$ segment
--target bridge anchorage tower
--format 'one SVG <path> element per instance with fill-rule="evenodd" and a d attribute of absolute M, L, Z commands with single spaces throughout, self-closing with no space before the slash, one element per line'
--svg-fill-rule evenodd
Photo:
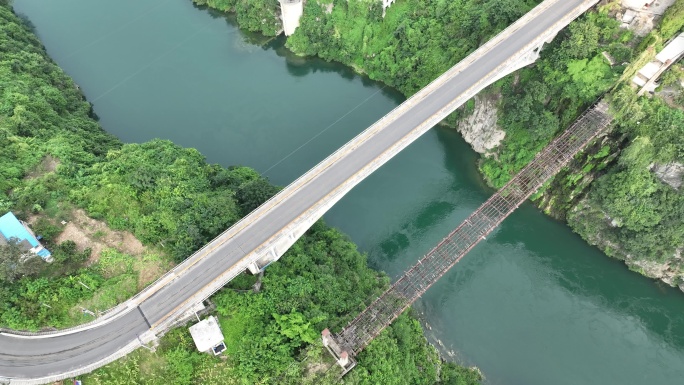
<path fill-rule="evenodd" d="M 341 375 L 343 376 L 356 366 L 356 361 L 353 356 L 349 354 L 349 348 L 341 345 L 334 339 L 330 331 L 326 328 L 322 333 L 322 338 L 323 344 L 331 355 L 334 357 L 337 362 L 337 364 L 341 366 L 343 371 Z"/>

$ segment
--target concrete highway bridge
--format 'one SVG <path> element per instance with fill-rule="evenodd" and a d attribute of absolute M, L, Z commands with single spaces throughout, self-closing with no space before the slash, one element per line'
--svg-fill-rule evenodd
<path fill-rule="evenodd" d="M 8 331 L 0 332 L 0 383 L 21 384 L 41 384 L 85 373 L 121 357 L 155 339 L 236 276 L 246 270 L 257 272 L 280 257 L 319 218 L 357 184 L 485 87 L 508 74 L 535 61 L 543 45 L 552 40 L 559 31 L 584 12 L 596 4 L 599 0 L 546 0 L 532 10 L 324 160 L 140 293 L 89 324 L 68 330 L 46 333 L 27 333 Z"/>

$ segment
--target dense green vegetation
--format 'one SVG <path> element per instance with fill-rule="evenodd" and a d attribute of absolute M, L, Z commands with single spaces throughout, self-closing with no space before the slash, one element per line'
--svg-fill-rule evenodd
<path fill-rule="evenodd" d="M 613 103 L 615 107 L 619 131 L 624 134 L 624 146 L 614 166 L 590 186 L 588 197 L 569 213 L 568 220 L 573 229 L 595 244 L 600 245 L 608 255 L 627 260 L 640 271 L 646 261 L 668 266 L 669 278 L 675 284 L 682 284 L 684 271 L 679 259 L 675 255 L 676 249 L 684 246 L 684 194 L 659 180 L 652 169 L 654 165 L 665 165 L 673 162 L 684 163 L 684 110 L 668 106 L 661 98 L 648 99 L 637 98 L 633 90 L 623 87 L 614 94 Z"/>
<path fill-rule="evenodd" d="M 50 60 L 31 31 L 12 12 L 7 2 L 0 1 L 0 182 L 0 207 L 32 222 L 54 254 L 55 262 L 48 264 L 36 259 L 20 262 L 20 252 L 14 243 L 0 247 L 0 325 L 23 330 L 65 326 L 92 319 L 81 313 L 80 306 L 100 311 L 125 299 L 140 289 L 139 275 L 148 260 L 165 259 L 179 261 L 278 191 L 251 168 L 210 166 L 196 150 L 181 148 L 167 141 L 157 140 L 142 144 L 124 145 L 103 131 L 90 115 L 91 108 L 71 79 Z M 332 364 L 318 343 L 320 331 L 326 327 L 337 329 L 388 285 L 388 278 L 368 268 L 366 259 L 344 235 L 318 222 L 281 260 L 266 270 L 259 293 L 247 290 L 256 278 L 245 274 L 212 298 L 227 338 L 228 350 L 223 359 L 197 353 L 185 328 L 174 330 L 163 338 L 156 354 L 143 350 L 91 374 L 86 382 L 107 384 L 276 383 L 337 383 L 336 370 L 324 373 Z M 404 315 L 369 346 L 359 358 L 359 367 L 344 380 L 354 384 L 474 384 L 480 380 L 479 372 L 441 362 L 435 349 L 427 344 L 417 319 Z M 106 249 L 96 262 L 89 263 L 91 250 L 79 251 L 73 241 L 57 242 L 63 220 L 70 221 L 75 208 L 83 208 L 91 217 L 104 220 L 110 228 L 130 231 L 158 254 L 131 256 L 114 249 Z"/>
<path fill-rule="evenodd" d="M 282 29 L 282 23 L 280 19 L 280 8 L 277 0 L 191 0 L 198 5 L 205 5 L 224 12 L 234 12 L 237 16 L 237 21 L 240 27 L 249 31 L 255 32 L 259 32 L 267 36 L 276 36 Z"/>
<path fill-rule="evenodd" d="M 14 210 L 21 218 L 47 211 L 57 217 L 60 211 L 58 203 L 68 189 L 67 182 L 80 174 L 83 170 L 101 159 L 108 150 L 119 148 L 119 141 L 104 132 L 90 116 L 91 108 L 71 79 L 49 60 L 36 37 L 16 18 L 6 4 L 0 7 L 0 135 L 0 211 Z M 78 252 L 72 243 L 66 242 L 60 245 L 51 245 L 56 261 L 50 265 L 35 260 L 22 264 L 16 264 L 18 250 L 11 245 L 0 248 L 0 262 L 2 273 L 0 280 L 0 324 L 16 328 L 35 329 L 46 325 L 63 326 L 83 319 L 81 315 L 72 311 L 75 304 L 94 295 L 79 282 L 94 288 L 114 285 L 98 267 L 82 268 L 84 260 L 88 258 L 89 252 Z M 34 178 L 24 178 L 37 168 L 48 153 L 60 160 L 59 176 L 50 173 Z M 49 241 L 56 233 L 52 221 L 39 219 L 34 228 Z"/>
<path fill-rule="evenodd" d="M 499 123 L 508 134 L 494 156 L 483 160 L 480 168 L 490 183 L 499 187 L 524 165 L 563 127 L 569 125 L 584 108 L 609 89 L 614 89 L 607 96 L 614 110 L 615 128 L 611 134 L 577 157 L 570 168 L 556 177 L 539 202 L 550 214 L 567 219 L 572 229 L 611 256 L 626 260 L 631 267 L 645 274 L 664 278 L 672 284 L 681 284 L 683 272 L 675 251 L 684 245 L 684 194 L 657 179 L 652 166 L 684 162 L 684 115 L 680 107 L 669 105 L 660 98 L 639 98 L 628 85 L 634 72 L 643 66 L 681 27 L 683 1 L 678 1 L 666 14 L 659 28 L 641 41 L 619 25 L 612 15 L 613 7 L 609 6 L 588 14 L 565 29 L 545 51 L 537 64 L 508 77 L 492 87 L 494 92 L 501 92 L 503 99 L 499 112 Z M 661 82 L 675 89 L 682 77 L 675 66 Z M 642 268 L 652 263 L 667 267 L 665 276 Z M 609 53 L 618 65 L 610 66 L 602 52 Z"/>
<path fill-rule="evenodd" d="M 143 243 L 162 245 L 179 262 L 229 226 L 259 203 L 263 197 L 272 195 L 275 189 L 268 184 L 255 182 L 261 178 L 254 170 L 239 167 L 228 170 L 216 165 L 208 165 L 197 150 L 180 148 L 167 141 L 154 140 L 145 144 L 124 146 L 120 149 L 110 151 L 104 160 L 83 171 L 71 189 L 69 196 L 72 201 L 86 208 L 92 217 L 105 219 L 111 228 L 131 230 Z"/>
<path fill-rule="evenodd" d="M 167 335 L 161 342 L 157 356 L 143 352 L 97 371 L 86 379 L 89 384 L 190 384 L 192 380 L 206 384 L 238 384 L 273 383 L 292 384 L 337 383 L 338 370 L 334 368 L 325 376 L 330 364 L 327 354 L 319 342 L 321 330 L 326 327 L 339 328 L 355 313 L 364 308 L 360 298 L 371 298 L 388 283 L 387 277 L 380 277 L 366 266 L 366 259 L 344 235 L 318 222 L 279 262 L 270 266 L 263 278 L 261 292 L 247 291 L 256 280 L 251 276 L 242 276 L 213 298 L 226 339 L 228 360 L 224 360 L 198 353 L 186 329 L 182 328 Z M 345 378 L 345 383 L 356 384 L 473 384 L 480 378 L 477 372 L 441 363 L 434 348 L 427 345 L 418 321 L 403 315 L 359 356 L 360 365 Z"/>
<path fill-rule="evenodd" d="M 447 1 L 430 0 L 398 1 L 387 10 L 386 16 L 382 18 L 382 7 L 379 1 L 324 1 L 306 1 L 304 14 L 294 35 L 288 39 L 287 46 L 299 54 L 317 55 L 325 59 L 338 61 L 351 66 L 357 70 L 402 91 L 407 96 L 414 93 L 455 64 L 494 35 L 531 9 L 539 1 L 525 0 L 469 0 Z M 328 13 L 329 6 L 333 10 Z"/>
<path fill-rule="evenodd" d="M 659 27 L 641 41 L 634 39 L 618 49 L 629 57 L 615 55 L 615 42 L 599 40 L 597 52 L 607 50 L 620 62 L 632 58 L 633 64 L 625 68 L 619 83 L 608 96 L 612 106 L 615 122 L 613 132 L 576 160 L 574 166 L 557 177 L 544 202 L 548 209 L 561 217 L 566 217 L 571 227 L 592 244 L 598 245 L 606 254 L 626 261 L 631 268 L 647 275 L 663 279 L 670 284 L 679 285 L 684 281 L 684 270 L 676 252 L 684 246 L 684 194 L 657 178 L 655 170 L 658 166 L 684 164 L 684 94 L 681 85 L 683 78 L 680 65 L 673 66 L 661 79 L 661 86 L 670 88 L 668 93 L 651 98 L 639 97 L 629 84 L 634 73 L 652 58 L 684 25 L 684 1 L 679 0 L 667 11 Z M 611 27 L 597 23 L 602 34 Z"/>
<path fill-rule="evenodd" d="M 114 229 L 127 230 L 156 251 L 150 258 L 180 261 L 278 190 L 247 167 L 224 168 L 207 164 L 199 152 L 164 141 L 125 145 L 101 130 L 76 85 L 47 56 L 35 36 L 11 12 L 6 1 L 0 0 L 0 211 L 12 210 L 23 219 L 35 218 L 34 229 L 44 235 L 57 260 L 52 264 L 18 262 L 18 249 L 13 245 L 0 247 L 0 326 L 24 329 L 67 326 L 90 318 L 80 313 L 80 306 L 103 310 L 139 290 L 139 260 L 116 250 L 107 250 L 96 263 L 86 263 L 91 251 L 79 251 L 72 242 L 54 243 L 62 228 L 57 224 L 79 206 Z M 684 1 L 679 0 L 667 13 L 657 30 L 641 40 L 619 27 L 608 8 L 588 14 L 567 28 L 544 50 L 539 61 L 490 87 L 487 92 L 502 93 L 499 122 L 508 135 L 493 157 L 482 160 L 481 169 L 490 184 L 500 186 L 596 98 L 608 90 L 616 119 L 615 131 L 580 156 L 550 184 L 540 204 L 551 213 L 566 218 L 575 231 L 610 254 L 641 270 L 645 261 L 669 265 L 673 283 L 682 283 L 681 267 L 674 251 L 684 243 L 684 196 L 659 180 L 652 171 L 653 165 L 684 163 L 684 118 L 681 89 L 671 100 L 638 98 L 625 84 L 612 88 L 634 68 L 621 63 L 642 63 L 682 28 Z M 184 328 L 172 332 L 163 339 L 156 355 L 143 350 L 88 377 L 90 383 L 191 383 L 327 383 L 320 369 L 329 363 L 316 342 L 322 327 L 338 328 L 386 285 L 388 280 L 367 268 L 365 259 L 343 235 L 319 223 L 277 263 L 268 268 L 260 293 L 248 291 L 254 277 L 244 276 L 213 298 L 228 341 L 227 360 L 197 354 Z M 383 18 L 379 2 L 352 1 L 307 2 L 301 26 L 287 43 L 295 52 L 343 62 L 410 95 L 538 3 L 523 0 L 397 1 Z M 476 372 L 440 362 L 414 318 L 403 316 L 361 354 L 359 367 L 344 380 L 351 383 L 434 383 L 467 384 L 479 381 Z M 273 36 L 280 28 L 277 18 L 277 1 L 192 0 L 198 4 L 236 13 L 241 27 Z M 679 65 L 663 75 L 663 86 L 677 88 L 683 74 Z M 55 171 L 38 172 L 49 157 L 59 161 Z M 608 52 L 619 65 L 610 66 L 602 52 Z"/>
<path fill-rule="evenodd" d="M 631 51 L 626 44 L 632 40 L 632 34 L 627 30 L 619 28 L 619 23 L 605 12 L 588 14 L 562 31 L 552 44 L 543 51 L 541 57 L 535 65 L 523 69 L 497 83 L 493 88 L 504 95 L 499 115 L 499 123 L 506 132 L 506 137 L 496 152 L 496 157 L 485 158 L 480 168 L 491 185 L 500 187 L 533 158 L 561 129 L 572 123 L 581 112 L 617 81 L 625 66 L 618 65 L 611 67 L 601 53 L 609 52 L 619 64 L 631 60 Z"/>

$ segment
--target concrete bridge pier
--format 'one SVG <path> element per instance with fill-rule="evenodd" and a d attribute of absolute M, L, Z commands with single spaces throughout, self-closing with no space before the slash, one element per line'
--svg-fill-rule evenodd
<path fill-rule="evenodd" d="M 536 47 L 526 53 L 515 61 L 511 62 L 502 69 L 497 76 L 491 78 L 487 85 L 490 85 L 504 77 L 515 72 L 516 71 L 534 63 L 539 59 L 540 53 L 543 48 L 544 43 L 541 43 Z M 557 34 L 553 34 L 546 42 L 551 42 L 556 35 Z"/>
<path fill-rule="evenodd" d="M 347 180 L 336 192 L 318 202 L 305 213 L 285 228 L 272 240 L 266 243 L 268 246 L 263 247 L 256 249 L 253 253 L 257 255 L 256 259 L 246 267 L 253 274 L 258 274 L 262 271 L 270 264 L 280 259 L 293 244 L 304 235 L 306 231 L 328 211 L 357 184 L 366 177 L 364 176 L 358 176 L 351 180 Z"/>
<path fill-rule="evenodd" d="M 281 17 L 283 25 L 283 30 L 285 35 L 288 36 L 292 35 L 295 31 L 295 30 L 299 25 L 299 21 L 303 13 L 303 7 L 304 5 L 303 0 L 279 0 L 281 8 Z"/>

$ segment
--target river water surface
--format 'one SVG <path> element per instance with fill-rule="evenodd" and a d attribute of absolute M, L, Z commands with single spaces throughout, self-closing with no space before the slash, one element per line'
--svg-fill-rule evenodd
<path fill-rule="evenodd" d="M 194 7 L 189 0 L 14 0 L 15 9 L 29 18 L 52 57 L 76 80 L 94 106 L 104 128 L 127 142 L 141 142 L 160 137 L 201 151 L 209 161 L 226 165 L 240 164 L 254 167 L 278 184 L 286 185 L 402 101 L 401 94 L 353 73 L 341 65 L 293 57 L 278 39 L 270 41 L 239 31 L 228 17 Z M 552 385 L 601 384 L 684 384 L 684 294 L 638 275 L 584 243 L 563 224 L 551 220 L 530 205 L 524 205 L 423 296 L 417 307 L 427 325 L 429 338 L 441 344 L 444 354 L 460 362 L 479 366 L 490 384 Z M 397 277 L 491 195 L 476 173 L 476 154 L 451 130 L 433 129 L 353 190 L 326 215 L 327 222 L 345 231 L 368 254 L 372 265 Z"/>

